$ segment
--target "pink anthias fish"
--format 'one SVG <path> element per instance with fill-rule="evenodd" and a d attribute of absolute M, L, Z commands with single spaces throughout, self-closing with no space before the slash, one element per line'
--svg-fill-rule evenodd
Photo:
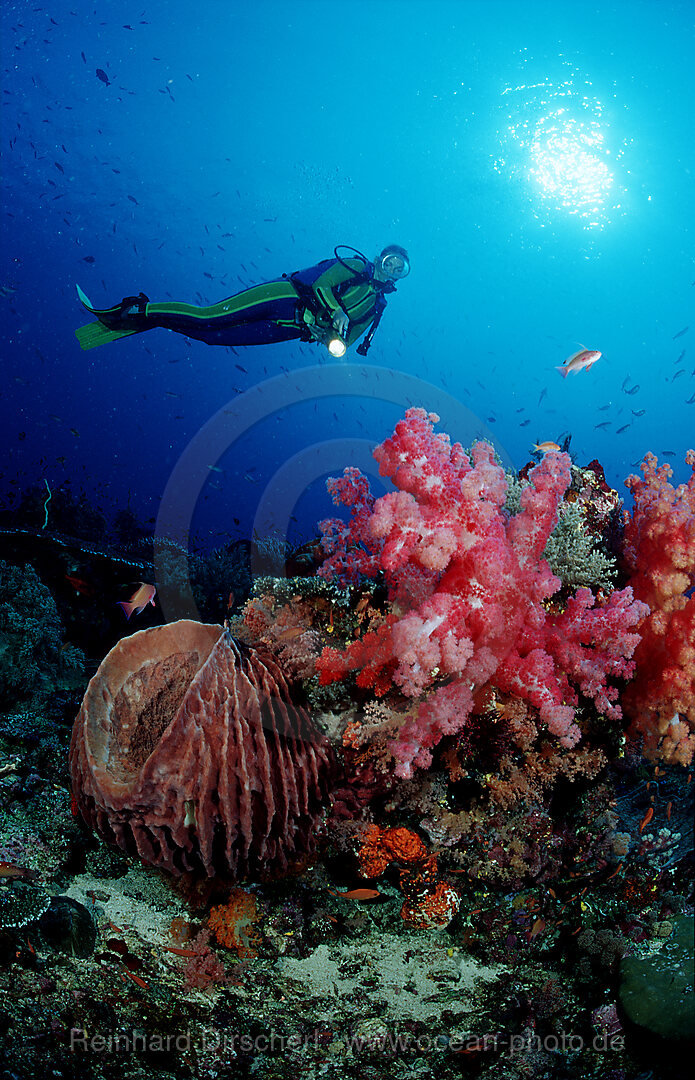
<path fill-rule="evenodd" d="M 583 369 L 589 370 L 594 363 L 601 357 L 602 353 L 597 350 L 593 350 L 582 346 L 579 350 L 567 358 L 564 364 L 555 368 L 565 379 L 570 372 L 577 373 Z"/>
<path fill-rule="evenodd" d="M 155 601 L 156 590 L 155 586 L 141 582 L 138 588 L 128 601 L 117 602 L 122 608 L 128 620 L 133 613 L 140 614 L 149 603 L 154 607 Z"/>

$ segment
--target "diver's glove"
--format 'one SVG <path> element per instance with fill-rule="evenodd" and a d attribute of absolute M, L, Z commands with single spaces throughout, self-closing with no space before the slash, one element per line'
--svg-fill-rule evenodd
<path fill-rule="evenodd" d="M 309 328 L 312 338 L 326 347 L 328 351 L 333 357 L 340 358 L 344 356 L 347 350 L 347 344 L 344 338 L 336 331 L 332 329 L 327 330 L 317 324 L 315 324 Z"/>
<path fill-rule="evenodd" d="M 343 336 L 334 327 L 338 316 L 334 316 L 333 324 L 328 327 L 317 322 L 314 315 L 309 309 L 305 309 L 302 318 L 304 334 L 308 332 L 311 339 L 324 345 L 332 356 L 339 358 L 345 355 L 347 348 L 347 344 Z M 341 312 L 345 320 L 345 325 L 347 328 L 348 318 Z"/>
<path fill-rule="evenodd" d="M 349 324 L 349 320 L 347 315 L 343 310 L 338 310 L 333 317 L 332 326 L 338 336 L 343 339 L 347 338 L 347 333 Z"/>

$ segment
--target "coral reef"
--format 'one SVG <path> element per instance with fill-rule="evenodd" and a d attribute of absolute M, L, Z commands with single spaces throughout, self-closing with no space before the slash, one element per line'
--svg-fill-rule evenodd
<path fill-rule="evenodd" d="M 528 701 L 538 711 L 541 721 L 563 746 L 574 746 L 582 735 L 574 717 L 579 694 L 594 700 L 597 709 L 609 717 L 619 717 L 618 689 L 607 680 L 632 675 L 631 655 L 640 637 L 632 631 L 647 610 L 626 588 L 599 602 L 588 588 L 581 588 L 562 605 L 551 601 L 561 584 L 542 555 L 558 516 L 558 507 L 571 479 L 568 454 L 550 453 L 529 474 L 530 483 L 521 495 L 521 511 L 509 519 L 502 511 L 506 490 L 505 476 L 487 443 L 475 443 L 469 459 L 459 444 L 451 445 L 447 436 L 433 432 L 436 415 L 409 408 L 393 435 L 374 451 L 382 474 L 390 477 L 398 489 L 373 503 L 360 476 L 348 469 L 341 482 L 333 482 L 334 496 L 351 506 L 352 522 L 340 533 L 332 521 L 326 526 L 329 556 L 320 573 L 349 582 L 358 574 L 383 570 L 392 611 L 344 650 L 325 648 L 317 664 L 323 682 L 332 682 L 357 669 L 357 684 L 385 694 L 393 682 L 405 695 L 422 698 L 416 716 L 403 723 L 391 745 L 399 775 L 410 776 L 414 766 L 428 767 L 432 749 L 444 735 L 461 732 L 474 708 L 475 694 L 490 686 Z"/>
<path fill-rule="evenodd" d="M 691 1001 L 693 777 L 685 772 L 691 729 L 686 695 L 692 547 L 691 484 L 674 489 L 649 457 L 626 529 L 625 557 L 615 592 L 612 554 L 620 552 L 618 501 L 596 461 L 581 469 L 558 451 L 506 478 L 486 443 L 465 453 L 432 430 L 433 417 L 415 409 L 376 453 L 397 489 L 378 501 L 354 468 L 330 486 L 352 520 L 325 524 L 323 536 L 291 554 L 283 544 L 229 543 L 206 557 L 165 542 L 159 554 L 175 602 L 191 598 L 226 626 L 183 623 L 140 631 L 108 651 L 126 627 L 109 619 L 104 600 L 66 584 L 66 572 L 90 589 L 148 575 L 153 542 L 127 511 L 115 522 L 121 553 L 45 535 L 2 534 L 15 563 L 28 551 L 55 598 L 70 641 L 78 628 L 100 664 L 72 732 L 72 805 L 65 766 L 69 729 L 45 689 L 63 675 L 50 667 L 65 642 L 30 571 L 9 570 L 23 600 L 14 645 L 21 651 L 22 618 L 34 635 L 31 596 L 37 597 L 50 647 L 40 658 L 49 674 L 32 707 L 18 690 L 0 726 L 0 1052 L 14 1076 L 163 1077 L 376 1080 L 386 1077 L 581 1080 L 638 1080 L 649 1064 L 656 1080 L 669 1074 L 693 1011 L 676 1012 Z M 679 644 L 669 667 L 658 634 Z M 617 692 L 632 725 L 627 742 Z M 648 1017 L 629 1004 L 629 982 Z M 635 714 L 637 685 L 648 708 Z"/>

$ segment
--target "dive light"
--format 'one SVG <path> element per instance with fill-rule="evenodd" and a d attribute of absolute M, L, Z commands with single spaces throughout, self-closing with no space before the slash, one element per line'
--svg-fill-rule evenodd
<path fill-rule="evenodd" d="M 340 358 L 344 356 L 347 350 L 346 343 L 338 336 L 327 337 L 326 345 L 330 355 L 336 358 Z"/>

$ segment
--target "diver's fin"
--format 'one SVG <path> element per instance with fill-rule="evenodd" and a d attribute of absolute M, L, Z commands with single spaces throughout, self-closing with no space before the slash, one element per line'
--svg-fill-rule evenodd
<path fill-rule="evenodd" d="M 128 320 L 129 316 L 124 314 L 123 309 L 126 304 L 130 302 L 137 303 L 146 302 L 147 298 L 142 293 L 137 297 L 127 298 L 111 308 L 105 309 L 96 309 L 79 285 L 76 285 L 79 300 L 88 312 L 97 316 L 99 321 L 90 323 L 77 329 L 75 333 L 81 348 L 86 351 L 120 338 L 144 331 L 149 328 L 146 324 L 133 327 L 133 322 L 138 322 L 137 318 L 130 318 L 131 328 L 113 329 L 107 325 L 109 321 L 119 321 L 122 327 Z"/>
<path fill-rule="evenodd" d="M 105 309 L 98 309 L 94 307 L 89 299 L 79 285 L 76 285 L 79 300 L 88 312 L 99 317 L 106 316 L 106 317 L 119 315 L 122 309 L 123 301 L 113 307 Z"/>
<path fill-rule="evenodd" d="M 83 291 L 77 283 L 76 285 L 77 293 L 80 301 L 86 309 L 93 313 L 96 310 L 93 306 L 91 302 Z"/>
<path fill-rule="evenodd" d="M 133 335 L 142 331 L 136 330 L 128 330 L 124 331 L 112 330 L 99 321 L 96 321 L 76 329 L 75 334 L 82 350 L 87 351 L 120 338 Z"/>

